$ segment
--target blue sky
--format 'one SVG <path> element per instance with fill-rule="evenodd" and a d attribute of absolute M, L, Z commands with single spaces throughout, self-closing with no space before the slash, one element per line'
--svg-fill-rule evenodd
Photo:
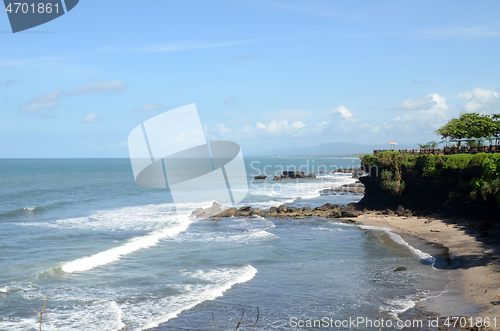
<path fill-rule="evenodd" d="M 415 2 L 385 1 L 343 2 L 335 1 L 178 1 L 82 0 L 72 11 L 53 21 L 23 32 L 12 34 L 6 14 L 0 16 L 0 157 L 128 157 L 127 138 L 131 130 L 144 121 L 164 111 L 195 102 L 208 140 L 230 140 L 240 144 L 245 155 L 300 146 L 312 146 L 330 142 L 385 143 L 392 141 L 403 143 L 421 143 L 440 138 L 432 132 L 451 118 L 470 111 L 489 113 L 500 112 L 499 92 L 500 2 L 422 1 Z"/>

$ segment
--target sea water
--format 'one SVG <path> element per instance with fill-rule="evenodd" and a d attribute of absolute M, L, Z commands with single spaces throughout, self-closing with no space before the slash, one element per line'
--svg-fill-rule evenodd
<path fill-rule="evenodd" d="M 189 216 L 195 208 L 212 206 L 212 200 L 195 203 L 174 204 L 167 189 L 143 189 L 135 184 L 129 159 L 22 159 L 18 160 L 0 160 L 0 330 L 39 330 L 39 314 L 49 293 L 43 319 L 43 330 L 123 330 L 127 325 L 127 330 L 215 330 L 234 330 L 239 322 L 239 330 L 310 330 L 307 326 L 299 327 L 299 321 L 318 320 L 340 321 L 361 317 L 374 320 L 400 321 L 409 308 L 422 305 L 426 298 L 440 295 L 449 281 L 448 272 L 435 267 L 435 258 L 411 246 L 399 236 L 385 229 L 343 223 L 334 219 L 283 220 L 256 218 L 197 219 Z M 263 209 L 282 204 L 316 207 L 328 202 L 343 205 L 361 200 L 361 195 L 319 195 L 321 190 L 355 182 L 349 174 L 331 173 L 334 169 L 359 166 L 359 160 L 347 158 L 247 158 L 246 163 L 250 193 L 238 206 L 249 205 Z M 318 173 L 316 179 L 272 181 L 272 177 L 284 170 L 298 170 Z M 360 325 L 355 328 L 322 326 L 326 329 L 379 330 Z M 203 201 L 202 192 L 193 192 L 193 201 Z M 252 177 L 263 174 L 269 176 L 263 181 L 254 181 Z M 394 272 L 400 265 L 408 269 L 403 272 Z"/>

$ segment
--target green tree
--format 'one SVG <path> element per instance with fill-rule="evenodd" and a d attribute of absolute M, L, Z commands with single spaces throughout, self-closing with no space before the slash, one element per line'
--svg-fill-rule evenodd
<path fill-rule="evenodd" d="M 459 139 L 470 138 L 486 138 L 499 133 L 500 116 L 495 118 L 489 115 L 483 115 L 476 113 L 464 113 L 457 119 L 453 118 L 441 128 L 435 131 L 438 134 L 445 138 Z"/>
<path fill-rule="evenodd" d="M 420 149 L 434 149 L 438 146 L 438 142 L 434 141 L 431 141 L 425 144 L 421 144 L 417 143 Z"/>
<path fill-rule="evenodd" d="M 496 127 L 494 131 L 493 136 L 497 137 L 498 139 L 500 136 L 500 114 L 492 114 L 491 116 Z"/>

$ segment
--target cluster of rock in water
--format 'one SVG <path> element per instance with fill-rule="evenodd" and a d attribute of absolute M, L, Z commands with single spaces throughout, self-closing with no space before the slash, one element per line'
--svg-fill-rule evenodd
<path fill-rule="evenodd" d="M 273 181 L 278 181 L 290 179 L 297 179 L 312 178 L 316 178 L 316 177 L 315 173 L 304 174 L 306 173 L 299 171 L 283 171 L 282 175 L 273 177 Z M 254 177 L 254 180 L 264 180 L 268 177 L 264 175 L 259 175 Z M 320 172 L 321 174 L 324 172 Z"/>
<path fill-rule="evenodd" d="M 223 210 L 219 204 L 214 202 L 211 208 L 199 208 L 192 213 L 192 216 L 200 218 L 244 217 L 254 217 L 259 216 L 269 218 L 284 218 L 303 219 L 311 217 L 340 218 L 356 217 L 364 212 L 359 210 L 357 204 L 353 203 L 343 206 L 328 203 L 322 206 L 314 208 L 306 207 L 297 207 L 282 205 L 276 207 L 272 207 L 268 210 L 261 210 L 250 206 L 246 206 L 239 208 L 230 208 Z M 320 195 L 351 194 L 364 194 L 364 185 L 358 181 L 354 183 L 341 185 L 342 186 L 321 190 Z M 275 176 L 272 180 L 301 179 L 316 178 L 316 174 L 312 173 L 305 175 L 304 172 L 296 171 L 283 171 L 282 176 Z M 353 178 L 358 178 L 366 173 L 359 168 L 336 169 L 331 173 L 352 173 Z M 265 180 L 267 176 L 255 176 L 255 180 Z"/>
<path fill-rule="evenodd" d="M 278 181 L 290 179 L 299 179 L 316 178 L 316 174 L 314 173 L 305 174 L 305 172 L 299 171 L 285 171 L 279 176 L 274 176 L 272 180 L 274 181 Z M 332 173 L 352 173 L 352 178 L 358 178 L 367 173 L 360 168 L 347 168 L 345 169 L 338 169 L 331 172 Z M 268 177 L 265 175 L 259 175 L 254 177 L 254 180 L 264 180 Z M 325 172 L 321 171 L 317 174 L 322 174 Z"/>
<path fill-rule="evenodd" d="M 359 181 L 354 182 L 356 183 L 345 184 L 338 187 L 334 187 L 329 189 L 325 189 L 320 192 L 321 195 L 354 194 L 364 194 L 364 185 Z M 315 173 L 306 174 L 300 171 L 284 171 L 280 176 L 276 176 L 271 180 L 275 181 L 279 181 L 293 179 L 308 179 L 317 178 Z M 348 168 L 344 169 L 338 169 L 331 172 L 333 173 L 351 173 L 353 178 L 358 178 L 366 173 L 365 171 L 359 168 Z M 259 175 L 254 177 L 254 179 L 259 181 L 264 180 L 268 177 L 264 175 Z M 323 170 L 317 173 L 319 174 L 323 174 Z"/>
<path fill-rule="evenodd" d="M 294 219 L 303 219 L 313 217 L 336 218 L 343 218 L 356 217 L 369 211 L 365 209 L 361 210 L 357 203 L 353 203 L 343 206 L 327 203 L 317 208 L 303 207 L 299 208 L 297 207 L 282 205 L 276 207 L 272 207 L 268 210 L 261 210 L 250 206 L 246 206 L 239 208 L 229 208 L 222 210 L 221 206 L 215 201 L 211 207 L 207 208 L 198 208 L 191 215 L 198 218 L 214 218 L 237 217 L 254 217 L 259 216 L 268 218 L 285 219 L 291 218 Z M 404 216 L 408 217 L 412 216 L 412 212 L 400 206 L 397 210 L 393 211 L 389 209 L 376 212 L 379 214 Z"/>
<path fill-rule="evenodd" d="M 338 218 L 356 217 L 363 213 L 363 212 L 356 209 L 356 204 L 352 203 L 345 206 L 340 206 L 340 205 L 328 203 L 324 205 L 313 209 L 309 207 L 305 207 L 299 208 L 291 206 L 281 205 L 276 207 L 272 207 L 268 210 L 261 210 L 258 208 L 254 208 L 250 206 L 246 206 L 239 208 L 229 208 L 210 217 L 216 218 L 229 217 L 246 217 L 259 216 L 268 218 L 285 219 L 289 218 L 298 219 L 303 219 L 313 217 Z"/>
<path fill-rule="evenodd" d="M 199 218 L 212 218 L 235 217 L 254 217 L 258 216 L 270 218 L 277 218 L 286 219 L 288 218 L 301 219 L 313 217 L 338 218 L 358 217 L 359 215 L 369 212 L 365 209 L 361 211 L 358 204 L 354 202 L 344 206 L 327 203 L 322 206 L 314 208 L 308 207 L 303 207 L 299 208 L 290 206 L 283 205 L 276 207 L 272 207 L 267 210 L 262 210 L 250 206 L 246 206 L 239 208 L 229 208 L 222 210 L 221 206 L 216 202 L 209 208 L 198 208 L 191 215 Z M 397 210 L 393 211 L 389 209 L 376 212 L 379 214 L 404 216 L 411 217 L 413 212 L 400 206 Z"/>

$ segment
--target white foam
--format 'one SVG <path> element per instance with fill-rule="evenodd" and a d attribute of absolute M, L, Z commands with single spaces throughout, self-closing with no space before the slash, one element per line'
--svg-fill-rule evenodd
<path fill-rule="evenodd" d="M 382 227 L 377 227 L 364 225 L 360 225 L 358 226 L 362 229 L 377 230 L 386 232 L 393 241 L 408 248 L 409 250 L 423 260 L 425 260 L 431 263 L 432 267 L 434 267 L 434 264 L 436 260 L 433 256 L 418 249 L 414 247 L 409 244 L 400 236 L 394 233 L 391 229 Z"/>
<path fill-rule="evenodd" d="M 392 307 L 391 311 L 394 317 L 414 307 L 416 303 L 410 298 L 407 298 L 403 299 L 398 299 L 390 300 L 389 303 Z"/>
<path fill-rule="evenodd" d="M 76 260 L 64 263 L 61 267 L 64 272 L 69 273 L 85 271 L 119 260 L 123 256 L 144 248 L 147 248 L 156 245 L 161 239 L 174 236 L 186 230 L 190 226 L 191 221 L 188 217 L 184 217 L 183 221 L 174 223 L 167 228 L 161 230 L 155 231 L 150 234 L 132 239 L 124 244 L 93 255 L 92 256 L 80 258 Z"/>
<path fill-rule="evenodd" d="M 157 297 L 161 291 L 140 293 L 138 288 L 104 288 L 100 287 L 80 288 L 75 288 L 69 291 L 65 288 L 55 289 L 51 292 L 49 302 L 53 302 L 47 308 L 43 329 L 49 331 L 60 330 L 60 326 L 66 330 L 123 330 L 126 324 L 131 322 L 127 330 L 145 330 L 153 328 L 174 318 L 184 311 L 188 310 L 205 301 L 213 300 L 221 296 L 234 285 L 250 281 L 257 273 L 257 269 L 248 264 L 240 267 L 199 270 L 180 274 L 184 280 L 193 280 L 187 284 L 183 282 L 176 284 L 169 284 L 169 286 L 177 289 L 178 294 Z M 33 330 L 37 326 L 36 314 L 29 318 L 18 318 L 14 321 L 0 319 L 0 330 Z M 36 293 L 29 291 L 22 295 L 27 300 L 35 300 L 42 303 L 45 298 L 44 292 L 34 289 Z M 57 304 L 63 302 L 72 304 L 57 305 Z M 131 296 L 131 292 L 137 294 Z"/>
<path fill-rule="evenodd" d="M 44 222 L 18 223 L 23 226 L 32 226 L 58 228 L 85 229 L 100 231 L 149 231 L 161 229 L 165 227 L 165 222 L 169 220 L 169 217 L 179 214 L 190 213 L 198 207 L 206 208 L 212 206 L 213 200 L 200 203 L 183 203 L 175 204 L 171 203 L 155 204 L 119 208 L 111 210 L 97 210 L 86 216 L 56 220 L 55 222 Z"/>
<path fill-rule="evenodd" d="M 6 287 L 0 288 L 0 292 L 3 293 L 7 293 L 9 291 L 9 287 L 8 286 L 4 286 Z"/>
<path fill-rule="evenodd" d="M 393 299 L 388 301 L 387 304 L 390 306 L 381 306 L 379 310 L 387 312 L 393 318 L 398 321 L 403 321 L 399 318 L 399 314 L 401 314 L 412 308 L 416 305 L 416 302 L 409 296 L 403 299 Z"/>
<path fill-rule="evenodd" d="M 352 174 L 336 174 L 318 175 L 316 179 L 308 179 L 307 181 L 289 180 L 278 181 L 258 183 L 254 183 L 250 185 L 252 195 L 268 197 L 289 198 L 307 200 L 316 198 L 320 196 L 320 191 L 326 189 L 356 182 L 356 179 L 352 178 Z"/>
<path fill-rule="evenodd" d="M 248 282 L 256 275 L 257 270 L 249 264 L 243 267 L 236 269 L 224 269 L 204 271 L 199 271 L 191 274 L 185 273 L 193 277 L 212 282 L 208 285 L 192 285 L 185 287 L 190 290 L 183 295 L 161 299 L 156 305 L 155 309 L 137 306 L 132 313 L 139 321 L 137 330 L 144 330 L 153 328 L 158 326 L 177 316 L 184 311 L 192 308 L 205 301 L 213 300 L 220 296 L 236 284 Z"/>

